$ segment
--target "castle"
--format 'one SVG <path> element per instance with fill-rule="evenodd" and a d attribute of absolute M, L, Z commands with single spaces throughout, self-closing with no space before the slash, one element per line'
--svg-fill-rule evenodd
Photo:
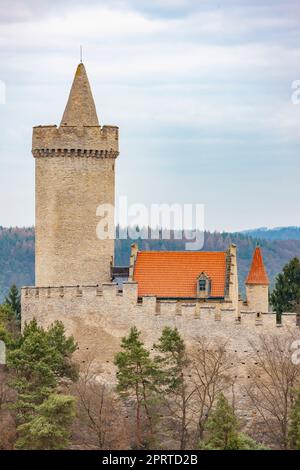
<path fill-rule="evenodd" d="M 113 380 L 113 358 L 119 347 L 121 337 L 128 334 L 129 328 L 134 325 L 141 330 L 145 343 L 151 345 L 157 338 L 165 325 L 176 326 L 188 342 L 202 334 L 230 339 L 230 349 L 240 355 L 238 360 L 242 365 L 249 339 L 254 338 L 263 331 L 279 334 L 287 328 L 296 326 L 295 314 L 285 314 L 281 324 L 276 324 L 275 314 L 269 312 L 268 297 L 269 280 L 266 273 L 260 248 L 256 247 L 246 283 L 247 301 L 240 300 L 238 289 L 238 272 L 236 246 L 231 245 L 226 252 L 208 252 L 198 251 L 170 252 L 138 251 L 137 245 L 133 244 L 129 267 L 114 266 L 114 240 L 109 238 L 99 239 L 96 234 L 97 218 L 96 211 L 100 204 L 114 205 L 115 191 L 115 164 L 119 153 L 118 144 L 118 127 L 99 124 L 93 97 L 84 65 L 79 63 L 60 126 L 38 126 L 33 129 L 32 153 L 35 160 L 36 190 L 36 287 L 22 287 L 22 325 L 34 318 L 42 325 L 46 327 L 56 320 L 62 320 L 68 334 L 73 334 L 78 344 L 77 356 L 81 361 L 87 351 L 95 357 L 102 372 L 107 375 L 108 380 Z"/>

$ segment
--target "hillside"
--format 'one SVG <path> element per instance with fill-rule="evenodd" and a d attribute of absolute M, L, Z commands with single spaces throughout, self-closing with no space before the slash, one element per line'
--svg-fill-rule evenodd
<path fill-rule="evenodd" d="M 204 250 L 210 251 L 217 250 L 226 250 L 229 244 L 233 243 L 237 244 L 238 250 L 238 258 L 239 276 L 241 292 L 243 292 L 244 288 L 243 284 L 249 268 L 253 251 L 258 241 L 263 250 L 263 254 L 267 270 L 272 284 L 273 284 L 277 273 L 281 271 L 283 265 L 295 256 L 300 257 L 300 239 L 288 240 L 269 240 L 263 237 L 259 239 L 252 234 L 238 233 L 228 234 L 230 233 L 205 232 L 205 237 Z M 2 300 L 11 285 L 15 282 L 18 286 L 34 284 L 34 228 L 6 228 L 0 227 L 0 301 Z M 184 250 L 184 241 L 172 240 L 139 240 L 139 248 L 146 250 L 150 249 L 161 250 Z M 116 240 L 116 265 L 128 265 L 129 259 L 131 240 Z"/>
<path fill-rule="evenodd" d="M 265 227 L 243 231 L 243 234 L 262 239 L 275 240 L 300 240 L 300 227 L 291 226 L 287 227 L 280 227 L 269 229 Z"/>
<path fill-rule="evenodd" d="M 0 226 L 0 301 L 2 300 L 11 285 L 15 284 L 19 286 L 26 285 L 32 285 L 34 282 L 34 228 L 4 228 Z"/>

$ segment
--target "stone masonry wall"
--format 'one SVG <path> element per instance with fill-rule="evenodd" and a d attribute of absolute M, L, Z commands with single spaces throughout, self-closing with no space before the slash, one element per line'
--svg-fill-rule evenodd
<path fill-rule="evenodd" d="M 251 311 L 262 312 L 268 312 L 269 306 L 269 299 L 268 301 L 269 294 L 269 290 L 267 285 L 257 285 L 248 284 L 246 287 L 247 309 Z"/>
<path fill-rule="evenodd" d="M 118 154 L 118 127 L 112 126 L 85 126 L 81 127 L 63 126 L 58 128 L 55 124 L 51 126 L 37 126 L 33 128 L 33 132 L 32 149 L 34 153 L 40 150 L 48 149 L 50 152 L 52 149 L 61 150 L 83 149 L 87 152 L 91 150 L 104 151 L 110 151 Z"/>
<path fill-rule="evenodd" d="M 56 320 L 63 321 L 68 334 L 74 335 L 79 347 L 76 356 L 79 362 L 84 362 L 88 356 L 95 358 L 102 375 L 109 382 L 115 382 L 114 355 L 119 351 L 121 338 L 128 334 L 130 327 L 135 325 L 142 333 L 142 337 L 148 347 L 152 347 L 153 343 L 158 339 L 164 326 L 177 327 L 188 345 L 193 345 L 201 335 L 211 339 L 228 340 L 228 349 L 233 355 L 236 364 L 237 384 L 247 380 L 247 368 L 250 358 L 250 350 L 249 341 L 255 341 L 260 333 L 282 334 L 290 329 L 297 331 L 295 314 L 284 314 L 282 327 L 277 327 L 275 315 L 267 312 L 258 319 L 256 313 L 240 312 L 241 320 L 238 322 L 236 310 L 232 308 L 232 303 L 192 303 L 179 304 L 170 301 L 158 303 L 155 297 L 144 297 L 141 304 L 137 302 L 137 283 L 128 281 L 123 287 L 123 293 L 119 293 L 116 283 L 105 283 L 100 287 L 28 288 L 22 288 L 22 325 L 36 317 L 40 325 L 47 327 Z"/>
<path fill-rule="evenodd" d="M 114 240 L 110 239 L 104 240 L 99 240 L 96 233 L 97 223 L 101 220 L 96 214 L 97 207 L 101 204 L 114 204 L 114 160 L 91 157 L 54 156 L 35 158 L 36 166 L 36 286 L 51 286 L 87 284 L 96 284 L 110 280 L 110 263 L 114 254 Z"/>

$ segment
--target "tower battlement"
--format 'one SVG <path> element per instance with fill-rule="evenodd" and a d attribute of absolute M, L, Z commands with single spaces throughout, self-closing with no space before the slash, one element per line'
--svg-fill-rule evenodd
<path fill-rule="evenodd" d="M 83 155 L 89 155 L 89 153 L 100 156 L 108 156 L 115 159 L 119 153 L 119 144 L 118 139 L 119 129 L 115 126 L 85 126 L 81 127 L 73 126 L 62 126 L 58 127 L 56 126 L 37 126 L 33 128 L 32 149 L 33 156 L 36 157 L 58 152 L 67 153 L 77 152 Z"/>

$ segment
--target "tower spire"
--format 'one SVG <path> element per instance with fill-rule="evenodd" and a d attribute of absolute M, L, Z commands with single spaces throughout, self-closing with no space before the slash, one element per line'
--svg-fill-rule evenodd
<path fill-rule="evenodd" d="M 269 285 L 269 282 L 267 274 L 265 268 L 260 247 L 256 246 L 253 256 L 251 267 L 246 280 L 245 284 L 268 285 Z"/>
<path fill-rule="evenodd" d="M 60 126 L 74 126 L 78 127 L 87 126 L 99 126 L 99 122 L 93 97 L 84 64 L 80 62 L 77 68 L 67 103 Z"/>

